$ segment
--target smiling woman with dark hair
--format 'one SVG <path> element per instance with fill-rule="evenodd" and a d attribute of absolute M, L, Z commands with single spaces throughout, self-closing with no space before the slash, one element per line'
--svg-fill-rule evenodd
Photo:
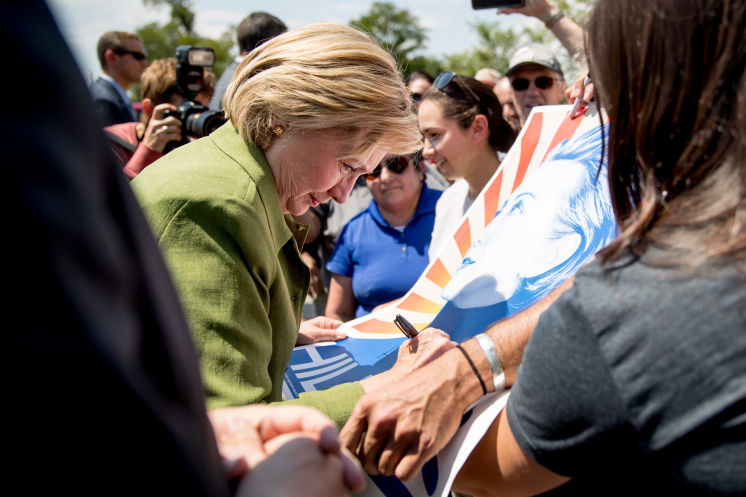
<path fill-rule="evenodd" d="M 436 208 L 436 217 L 429 254 L 431 259 L 436 255 L 447 241 L 460 220 L 500 165 L 499 152 L 507 152 L 515 139 L 515 132 L 502 116 L 500 103 L 490 87 L 473 78 L 459 75 L 449 71 L 439 75 L 429 90 L 423 95 L 418 112 L 418 123 L 424 138 L 423 156 L 448 180 L 454 182 L 443 194 Z"/>

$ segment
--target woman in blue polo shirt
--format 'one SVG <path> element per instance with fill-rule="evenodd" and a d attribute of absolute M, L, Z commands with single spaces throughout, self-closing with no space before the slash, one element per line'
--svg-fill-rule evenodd
<path fill-rule="evenodd" d="M 368 314 L 376 306 L 396 299 L 404 295 L 416 281 L 428 264 L 428 252 L 435 215 L 435 205 L 442 192 L 428 189 L 426 185 L 424 168 L 418 158 L 390 155 L 385 157 L 375 170 L 365 178 L 373 198 L 368 208 L 349 221 L 341 233 L 327 267 L 332 276 L 325 315 L 345 321 Z"/>

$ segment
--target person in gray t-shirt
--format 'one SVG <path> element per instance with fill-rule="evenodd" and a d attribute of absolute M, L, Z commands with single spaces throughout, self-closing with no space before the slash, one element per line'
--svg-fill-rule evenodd
<path fill-rule="evenodd" d="M 346 447 L 357 452 L 366 471 L 410 478 L 448 442 L 458 428 L 465 409 L 487 393 L 512 387 L 507 403 L 459 473 L 452 489 L 470 495 L 534 495 L 549 491 L 577 495 L 746 495 L 746 238 L 746 37 L 746 0 L 598 0 L 587 22 L 589 58 L 597 99 L 608 115 L 608 179 L 619 235 L 574 280 L 538 304 L 468 340 L 406 377 L 362 397 L 340 435 Z M 578 82 L 571 94 L 582 95 Z"/>
<path fill-rule="evenodd" d="M 601 102 L 606 105 L 611 123 L 608 140 L 610 189 L 621 233 L 594 264 L 576 274 L 574 285 L 542 315 L 526 347 L 508 403 L 476 454 L 496 454 L 497 459 L 478 455 L 466 465 L 458 489 L 478 496 L 484 489 L 499 495 L 509 489 L 534 494 L 570 481 L 551 494 L 586 495 L 746 495 L 746 223 L 746 170 L 744 166 L 746 89 L 746 38 L 746 0 L 705 1 L 658 0 L 654 6 L 644 0 L 601 0 L 589 18 L 590 61 Z M 490 466 L 499 465 L 503 479 L 495 478 Z M 692 45 L 713 47 L 705 52 L 692 50 Z M 701 102 L 708 102 L 706 116 L 698 107 Z"/>

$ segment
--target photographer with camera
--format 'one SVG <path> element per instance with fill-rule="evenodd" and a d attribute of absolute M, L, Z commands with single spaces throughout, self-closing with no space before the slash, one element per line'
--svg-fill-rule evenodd
<path fill-rule="evenodd" d="M 181 46 L 176 49 L 176 58 L 154 60 L 141 76 L 141 94 L 142 106 L 141 121 L 113 125 L 104 128 L 112 150 L 118 159 L 125 175 L 131 180 L 152 162 L 180 145 L 208 134 L 224 122 L 222 113 L 212 112 L 199 102 L 199 95 L 212 87 L 205 84 L 205 68 L 213 65 L 214 53 L 208 48 Z"/>

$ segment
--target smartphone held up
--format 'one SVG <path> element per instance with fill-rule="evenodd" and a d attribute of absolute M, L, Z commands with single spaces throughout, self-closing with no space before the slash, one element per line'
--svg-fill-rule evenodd
<path fill-rule="evenodd" d="M 504 7 L 520 7 L 525 5 L 525 0 L 471 0 L 472 8 L 476 10 L 479 9 L 497 8 Z"/>

